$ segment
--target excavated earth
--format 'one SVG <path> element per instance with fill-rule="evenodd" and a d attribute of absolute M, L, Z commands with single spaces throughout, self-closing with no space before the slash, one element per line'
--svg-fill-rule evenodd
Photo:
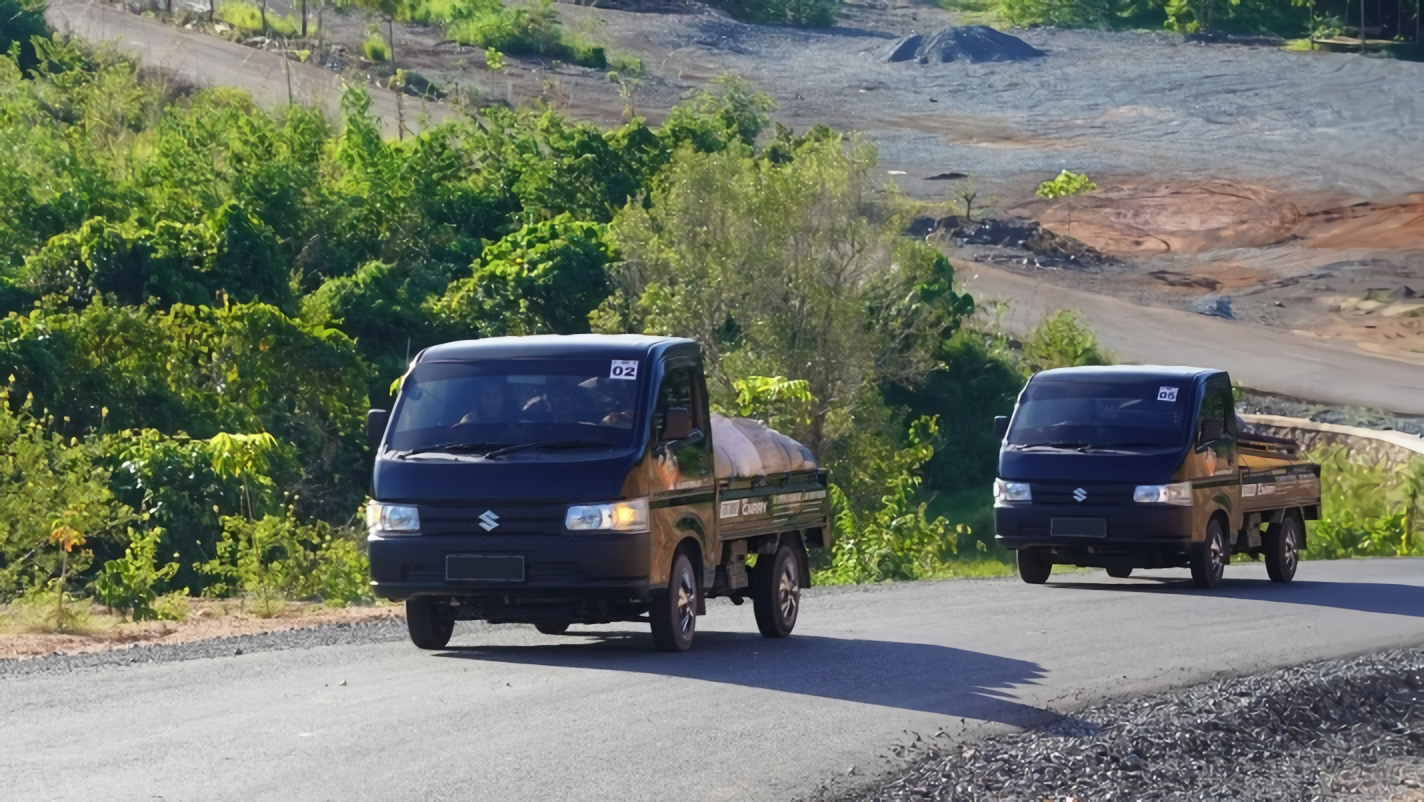
<path fill-rule="evenodd" d="M 728 73 L 750 78 L 775 98 L 777 120 L 800 130 L 821 122 L 869 135 L 879 145 L 886 181 L 926 205 L 931 220 L 962 213 L 961 195 L 974 191 L 976 218 L 999 217 L 1001 227 L 1038 224 L 1052 241 L 1048 250 L 968 243 L 933 225 L 932 233 L 948 253 L 1144 304 L 1195 310 L 1356 343 L 1363 350 L 1424 363 L 1424 241 L 1424 64 L 1322 52 L 1285 52 L 1262 38 L 1216 44 L 1169 34 L 1028 29 L 999 34 L 965 25 L 953 14 L 916 0 L 849 2 L 838 28 L 799 30 L 745 25 L 697 3 L 617 3 L 619 9 L 559 4 L 565 27 L 608 45 L 610 54 L 642 57 L 646 74 L 614 83 L 605 72 L 535 59 L 512 59 L 497 73 L 485 67 L 483 51 L 448 42 L 438 28 L 408 26 L 396 30 L 396 59 L 424 85 L 479 104 L 544 102 L 573 116 L 612 125 L 635 115 L 658 121 L 689 91 Z M 370 23 L 358 14 L 325 14 L 323 39 L 339 47 L 327 65 L 361 79 L 380 81 L 382 68 L 359 57 Z M 1065 169 L 1090 175 L 1100 188 L 1087 194 L 1048 202 L 1034 198 L 1034 187 Z M 273 0 L 273 13 L 288 13 L 287 0 Z"/>

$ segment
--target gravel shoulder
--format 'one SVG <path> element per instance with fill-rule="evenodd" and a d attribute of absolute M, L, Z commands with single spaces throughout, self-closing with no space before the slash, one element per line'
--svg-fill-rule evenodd
<path fill-rule="evenodd" d="M 1424 800 L 1424 649 L 1403 649 L 1224 680 L 1079 711 L 1045 727 L 956 746 L 923 756 L 913 768 L 890 781 L 829 798 L 840 800 L 1127 799 L 1255 799 Z"/>

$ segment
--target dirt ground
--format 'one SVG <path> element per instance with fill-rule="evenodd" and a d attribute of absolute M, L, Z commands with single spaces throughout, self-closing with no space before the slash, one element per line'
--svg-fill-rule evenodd
<path fill-rule="evenodd" d="M 87 626 L 82 634 L 59 634 L 40 631 L 31 625 L 32 616 L 29 611 L 0 608 L 0 659 L 20 658 L 56 654 L 73 654 L 108 651 L 136 644 L 175 644 L 230 636 L 258 634 L 333 624 L 403 617 L 402 606 L 390 604 L 336 609 L 316 604 L 289 603 L 279 615 L 263 618 L 233 601 L 192 600 L 190 616 L 184 621 L 123 622 L 96 606 L 90 612 Z"/>
<path fill-rule="evenodd" d="M 561 3 L 557 8 L 566 28 L 608 45 L 610 54 L 643 58 L 647 73 L 619 87 L 604 72 L 537 60 L 509 58 L 500 72 L 487 69 L 482 51 L 446 42 L 439 28 L 397 27 L 395 61 L 452 96 L 483 104 L 541 101 L 574 117 L 612 124 L 636 115 L 657 121 L 690 90 L 727 73 L 749 77 L 777 100 L 777 120 L 800 130 L 820 122 L 869 135 L 879 145 L 886 181 L 944 215 L 956 211 L 954 197 L 968 182 L 979 192 L 975 207 L 991 214 L 1027 217 L 1119 260 L 1094 271 L 1013 268 L 1040 278 L 1152 305 L 1188 309 L 1214 305 L 1222 295 L 1236 319 L 1357 343 L 1361 349 L 1414 363 L 1424 356 L 1424 236 L 1424 64 L 1342 54 L 1286 52 L 1273 47 L 1188 43 L 1179 35 L 1036 29 L 1012 31 L 1048 55 L 1024 62 L 923 64 L 885 60 L 897 36 L 936 31 L 957 18 L 923 0 L 859 0 L 847 3 L 838 28 L 813 31 L 743 25 L 696 3 L 646 4 L 640 13 Z M 381 68 L 359 57 L 372 22 L 358 13 L 325 13 L 322 38 L 338 48 L 327 66 L 378 81 Z M 1033 199 L 1034 187 L 1065 168 L 1090 175 L 1100 187 L 1088 195 L 1048 202 Z M 947 171 L 968 174 L 967 182 L 936 180 Z M 273 0 L 274 13 L 290 13 L 285 0 Z"/>

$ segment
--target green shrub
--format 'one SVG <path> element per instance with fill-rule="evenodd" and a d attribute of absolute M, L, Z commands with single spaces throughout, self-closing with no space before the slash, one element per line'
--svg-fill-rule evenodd
<path fill-rule="evenodd" d="M 374 62 L 386 62 L 390 60 L 390 50 L 384 38 L 378 34 L 372 33 L 363 41 L 363 52 L 367 60 Z"/>
<path fill-rule="evenodd" d="M 179 564 L 170 562 L 160 566 L 155 562 L 158 546 L 165 533 L 161 528 L 154 528 L 145 533 L 130 532 L 130 542 L 122 557 L 107 561 L 93 583 L 96 600 L 133 621 L 160 620 L 173 615 L 174 605 L 156 605 L 161 595 L 158 588 L 172 580 L 179 570 Z M 187 588 L 174 594 L 186 598 Z"/>
<path fill-rule="evenodd" d="M 1064 310 L 1043 321 L 1023 344 L 1023 363 L 1029 374 L 1055 368 L 1111 364 L 1111 358 L 1100 347 L 1093 331 L 1072 310 Z"/>
<path fill-rule="evenodd" d="M 1058 198 L 1095 190 L 1098 186 L 1085 175 L 1075 174 L 1064 169 L 1060 175 L 1051 180 L 1042 182 L 1038 187 L 1036 193 L 1039 198 Z"/>
<path fill-rule="evenodd" d="M 1424 475 L 1424 457 L 1407 468 L 1391 472 L 1379 467 L 1363 465 L 1353 462 L 1345 448 L 1331 448 L 1313 456 L 1322 468 L 1322 519 L 1309 524 L 1305 559 L 1336 559 L 1373 556 L 1424 556 L 1424 537 L 1419 525 L 1424 518 L 1424 500 L 1420 491 L 1420 480 Z"/>

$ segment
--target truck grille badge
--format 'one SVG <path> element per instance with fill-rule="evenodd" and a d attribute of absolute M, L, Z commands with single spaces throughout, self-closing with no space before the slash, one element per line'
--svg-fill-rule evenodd
<path fill-rule="evenodd" d="M 1088 495 L 1084 489 L 1080 487 L 1073 492 L 1073 497 L 1078 503 L 1084 502 Z"/>
<path fill-rule="evenodd" d="M 491 511 L 487 510 L 479 517 L 480 525 L 486 532 L 493 531 L 499 524 L 499 517 Z"/>

